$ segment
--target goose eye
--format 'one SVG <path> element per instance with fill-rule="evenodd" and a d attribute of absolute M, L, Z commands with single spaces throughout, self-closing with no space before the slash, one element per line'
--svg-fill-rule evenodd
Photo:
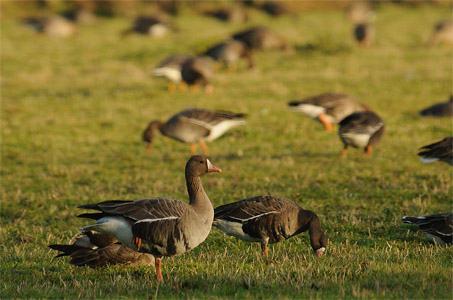
<path fill-rule="evenodd" d="M 200 163 L 205 163 L 202 161 L 200 161 Z"/>

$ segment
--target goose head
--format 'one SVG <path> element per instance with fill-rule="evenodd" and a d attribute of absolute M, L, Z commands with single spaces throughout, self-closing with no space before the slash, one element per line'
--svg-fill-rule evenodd
<path fill-rule="evenodd" d="M 212 163 L 205 157 L 199 155 L 195 155 L 190 158 L 186 165 L 186 166 L 185 170 L 186 174 L 190 174 L 195 177 L 198 177 L 206 174 L 212 172 L 221 172 L 221 169 L 218 168 L 212 165 Z"/>
<path fill-rule="evenodd" d="M 150 152 L 151 150 L 151 145 L 156 129 L 160 129 L 163 124 L 162 122 L 158 120 L 153 120 L 155 121 L 151 121 L 143 133 L 142 138 L 145 143 L 147 147 L 147 151 Z"/>
<path fill-rule="evenodd" d="M 326 249 L 328 243 L 327 238 L 323 232 L 321 231 L 319 235 L 312 235 L 311 240 L 311 245 L 314 251 L 316 256 L 322 256 Z"/>

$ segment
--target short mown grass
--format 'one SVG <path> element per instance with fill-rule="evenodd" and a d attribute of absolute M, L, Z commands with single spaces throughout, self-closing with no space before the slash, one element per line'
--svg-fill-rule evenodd
<path fill-rule="evenodd" d="M 352 27 L 339 10 L 301 11 L 298 16 L 273 19 L 257 11 L 251 12 L 251 20 L 245 24 L 225 24 L 185 9 L 174 20 L 183 30 L 159 40 L 135 35 L 121 39 L 118 33 L 130 25 L 130 18 L 115 17 L 80 27 L 78 36 L 66 39 L 56 39 L 37 35 L 19 23 L 22 16 L 39 12 L 20 9 L 20 4 L 5 3 L 2 8 L 1 29 L 1 163 L 1 298 L 452 298 L 452 248 L 431 244 L 415 227 L 400 223 L 401 216 L 452 211 L 452 169 L 444 163 L 422 164 L 416 154 L 418 148 L 452 134 L 452 119 L 422 119 L 417 114 L 420 109 L 448 98 L 452 91 L 452 49 L 447 46 L 428 49 L 425 44 L 435 22 L 452 16 L 447 7 L 381 5 L 377 11 L 375 45 L 369 49 L 358 48 L 351 38 Z M 55 253 L 46 245 L 67 242 L 87 220 L 76 219 L 78 205 L 112 199 L 133 199 L 161 196 L 187 200 L 183 168 L 189 156 L 189 146 L 158 136 L 149 155 L 140 139 L 142 130 L 151 119 L 165 118 L 189 106 L 248 113 L 248 125 L 234 130 L 210 145 L 210 160 L 224 172 L 203 177 L 203 185 L 215 206 L 260 194 L 271 193 L 292 199 L 319 215 L 329 242 L 327 254 L 319 259 L 312 254 L 307 233 L 271 247 L 269 260 L 262 258 L 258 244 L 249 244 L 226 236 L 215 228 L 203 244 L 183 256 L 163 259 L 164 284 L 156 283 L 154 268 L 111 267 L 97 270 L 73 267 L 64 259 L 53 259 Z M 295 45 L 294 55 L 273 51 L 256 53 L 256 68 L 249 71 L 243 63 L 235 72 L 222 70 L 216 75 L 214 95 L 167 92 L 165 80 L 150 77 L 150 69 L 170 53 L 198 52 L 236 31 L 255 24 L 267 24 Z M 386 133 L 370 159 L 359 150 L 350 149 L 348 159 L 339 159 L 342 145 L 337 135 L 325 132 L 320 124 L 286 109 L 288 101 L 330 91 L 350 93 L 374 109 L 386 122 Z"/>

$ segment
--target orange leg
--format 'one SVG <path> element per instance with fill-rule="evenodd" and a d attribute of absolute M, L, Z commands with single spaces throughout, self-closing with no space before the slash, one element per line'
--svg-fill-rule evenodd
<path fill-rule="evenodd" d="M 179 91 L 181 92 L 185 92 L 187 89 L 187 83 L 183 81 L 181 83 L 180 81 L 179 87 Z"/>
<path fill-rule="evenodd" d="M 191 92 L 195 93 L 198 92 L 198 85 L 196 84 L 192 85 L 190 87 Z"/>
<path fill-rule="evenodd" d="M 264 257 L 268 257 L 268 246 L 267 248 L 268 237 L 266 240 L 262 240 L 261 243 L 261 247 Z"/>
<path fill-rule="evenodd" d="M 325 115 L 324 113 L 320 113 L 318 116 L 319 119 L 323 124 L 327 132 L 328 130 L 329 132 L 333 130 L 333 126 L 332 125 Z"/>
<path fill-rule="evenodd" d="M 156 258 L 155 260 L 156 272 L 156 277 L 157 281 L 162 282 L 163 282 L 163 276 L 161 270 L 161 260 L 160 258 Z"/>
<path fill-rule="evenodd" d="M 151 152 L 152 148 L 151 147 L 151 143 L 148 143 L 146 146 L 146 150 L 148 153 Z"/>
<path fill-rule="evenodd" d="M 372 146 L 370 145 L 366 147 L 365 150 L 365 155 L 367 156 L 371 156 L 372 150 Z"/>
<path fill-rule="evenodd" d="M 142 243 L 142 239 L 136 236 L 134 236 L 131 242 L 131 244 L 136 245 L 137 247 L 137 252 L 140 248 Z"/>
<path fill-rule="evenodd" d="M 172 92 L 174 92 L 176 89 L 176 84 L 173 82 L 169 82 L 168 85 L 168 90 Z"/>
<path fill-rule="evenodd" d="M 203 150 L 204 155 L 207 156 L 208 156 L 209 150 L 208 152 L 208 148 L 205 142 L 206 141 L 200 141 L 200 144 Z"/>
<path fill-rule="evenodd" d="M 212 95 L 214 91 L 214 86 L 210 84 L 209 84 L 205 86 L 204 91 L 205 89 L 205 94 L 210 95 Z"/>
<path fill-rule="evenodd" d="M 342 152 L 341 156 L 342 158 L 346 158 L 347 156 L 347 148 L 345 147 Z"/>
<path fill-rule="evenodd" d="M 190 149 L 192 155 L 194 155 L 196 152 L 196 146 L 197 148 L 196 144 L 191 144 Z"/>

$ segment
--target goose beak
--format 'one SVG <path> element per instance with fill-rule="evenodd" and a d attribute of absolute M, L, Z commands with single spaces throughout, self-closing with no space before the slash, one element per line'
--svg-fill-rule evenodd
<path fill-rule="evenodd" d="M 208 172 L 222 172 L 222 170 L 221 169 L 216 167 L 212 165 L 210 161 L 207 159 Z"/>
<path fill-rule="evenodd" d="M 325 250 L 325 248 L 323 247 L 315 251 L 315 255 L 319 257 L 322 256 Z"/>

